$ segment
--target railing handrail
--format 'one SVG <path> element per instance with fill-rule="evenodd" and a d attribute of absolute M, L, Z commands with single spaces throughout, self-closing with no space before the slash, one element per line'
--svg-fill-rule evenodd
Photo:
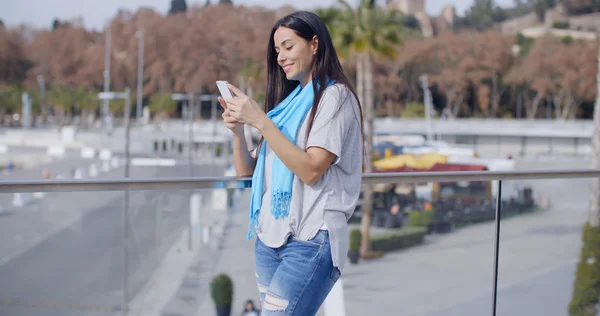
<path fill-rule="evenodd" d="M 190 177 L 164 178 L 135 178 L 101 179 L 61 180 L 38 180 L 0 181 L 0 193 L 66 192 L 104 191 L 145 190 L 168 190 L 236 188 L 243 184 L 249 185 L 251 178 L 223 177 Z M 384 184 L 388 183 L 407 184 L 433 182 L 466 181 L 517 180 L 530 180 L 576 178 L 600 178 L 600 169 L 554 169 L 550 170 L 489 171 L 425 172 L 377 173 L 363 174 L 363 184 Z"/>

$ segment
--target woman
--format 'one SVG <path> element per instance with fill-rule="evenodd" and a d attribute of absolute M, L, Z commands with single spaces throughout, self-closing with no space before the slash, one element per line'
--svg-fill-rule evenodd
<path fill-rule="evenodd" d="M 229 100 L 218 99 L 224 109 L 223 120 L 234 135 L 234 162 L 238 176 L 252 176 L 252 192 L 248 239 L 256 234 L 255 249 L 255 268 L 263 315 L 315 315 L 342 272 L 348 249 L 348 236 L 347 221 L 353 213 L 361 188 L 363 140 L 361 108 L 355 93 L 343 71 L 326 27 L 314 12 L 296 12 L 279 20 L 272 29 L 267 52 L 268 75 L 265 111 L 233 85 L 228 86 L 236 96 Z M 257 149 L 249 154 L 245 140 L 244 123 L 258 129 L 263 137 Z"/>
<path fill-rule="evenodd" d="M 245 303 L 244 310 L 241 315 L 242 316 L 259 316 L 259 311 L 255 308 L 254 303 L 252 300 L 249 300 Z"/>

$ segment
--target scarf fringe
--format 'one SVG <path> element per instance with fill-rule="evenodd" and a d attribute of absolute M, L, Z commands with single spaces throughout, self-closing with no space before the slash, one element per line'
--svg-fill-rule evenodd
<path fill-rule="evenodd" d="M 291 201 L 291 192 L 280 190 L 275 190 L 272 194 L 271 208 L 271 212 L 276 219 L 281 219 L 287 217 L 289 213 Z M 249 219 L 248 231 L 246 239 L 249 240 L 258 232 L 259 224 L 260 208 L 251 212 Z"/>
<path fill-rule="evenodd" d="M 258 218 L 259 212 L 257 211 L 253 211 L 255 212 L 251 212 L 249 220 L 247 236 L 246 239 L 249 240 L 257 233 L 259 227 L 259 223 Z"/>
<path fill-rule="evenodd" d="M 273 214 L 276 219 L 280 219 L 284 218 L 288 216 L 290 207 L 291 199 L 291 192 L 280 190 L 275 190 L 272 193 L 271 209 L 271 213 Z"/>

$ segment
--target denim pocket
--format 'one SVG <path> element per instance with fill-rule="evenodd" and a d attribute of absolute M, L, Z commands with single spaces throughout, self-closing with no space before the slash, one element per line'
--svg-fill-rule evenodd
<path fill-rule="evenodd" d="M 295 237 L 295 236 L 291 235 L 292 240 L 297 242 L 316 247 L 320 247 L 324 245 L 328 242 L 328 235 L 327 231 L 320 230 L 313 238 L 307 241 Z"/>
<path fill-rule="evenodd" d="M 335 282 L 340 278 L 341 274 L 340 270 L 336 267 L 333 267 L 333 268 L 330 274 L 330 278 Z"/>
<path fill-rule="evenodd" d="M 315 247 L 320 247 L 323 245 L 321 244 L 320 244 L 313 239 L 308 241 L 302 240 L 293 236 L 292 235 L 292 239 L 294 242 L 298 242 L 307 245 Z"/>

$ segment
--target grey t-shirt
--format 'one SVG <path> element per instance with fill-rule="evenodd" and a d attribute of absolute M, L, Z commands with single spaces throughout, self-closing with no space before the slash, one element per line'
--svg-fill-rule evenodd
<path fill-rule="evenodd" d="M 347 87 L 341 84 L 335 84 L 324 90 L 307 142 L 305 137 L 311 111 L 297 132 L 296 146 L 303 150 L 310 147 L 321 147 L 336 155 L 334 162 L 327 170 L 321 179 L 311 186 L 305 185 L 298 177 L 294 177 L 289 216 L 278 220 L 270 213 L 270 198 L 271 172 L 270 167 L 275 155 L 269 146 L 266 147 L 263 201 L 260 212 L 258 236 L 265 245 L 274 248 L 282 246 L 290 235 L 305 241 L 312 239 L 320 229 L 328 229 L 333 263 L 342 272 L 348 250 L 348 231 L 347 222 L 354 210 L 360 192 L 362 171 L 362 140 L 359 109 L 355 97 Z"/>

